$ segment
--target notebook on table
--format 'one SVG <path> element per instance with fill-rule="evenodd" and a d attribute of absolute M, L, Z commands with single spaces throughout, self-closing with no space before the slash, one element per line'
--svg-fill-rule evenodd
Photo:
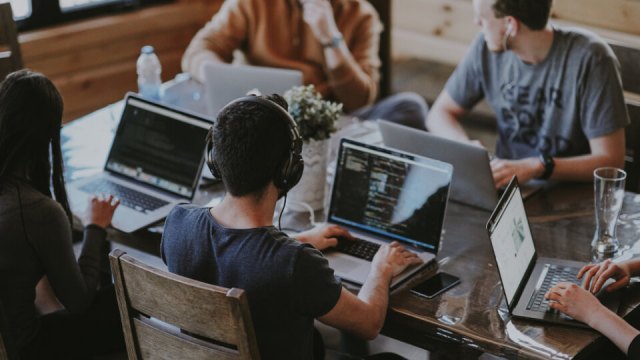
<path fill-rule="evenodd" d="M 209 115 L 215 117 L 220 110 L 231 101 L 240 97 L 246 96 L 250 92 L 256 90 L 263 95 L 277 94 L 281 95 L 292 87 L 302 85 L 303 77 L 302 72 L 298 70 L 221 63 L 207 63 L 204 70 L 207 110 Z"/>
<path fill-rule="evenodd" d="M 125 106 L 108 156 L 102 172 L 93 176 L 72 182 L 67 185 L 68 196 L 72 211 L 77 215 L 85 212 L 91 195 L 111 194 L 120 199 L 121 204 L 115 212 L 112 222 L 113 227 L 125 232 L 131 232 L 145 227 L 164 218 L 176 204 L 190 202 L 195 194 L 203 165 L 206 145 L 206 136 L 212 122 L 203 117 L 149 101 L 129 93 L 125 99 Z"/>
<path fill-rule="evenodd" d="M 559 282 L 568 282 L 580 285 L 580 281 L 576 277 L 579 270 L 587 263 L 563 259 L 539 257 L 535 248 L 517 179 L 514 175 L 487 223 L 487 228 L 493 252 L 510 314 L 515 317 L 582 327 L 588 327 L 583 323 L 579 322 L 549 307 L 549 302 L 544 298 L 544 294 Z M 598 296 L 602 303 L 614 312 L 618 310 L 619 302 L 618 294 L 601 291 Z"/>
<path fill-rule="evenodd" d="M 358 240 L 340 240 L 337 248 L 329 250 L 325 254 L 336 275 L 346 281 L 362 286 L 371 269 L 371 261 L 381 244 L 397 241 L 424 260 L 422 265 L 411 267 L 392 279 L 391 288 L 396 287 L 422 268 L 434 263 L 440 244 L 453 168 L 450 164 L 397 150 L 383 148 L 346 139 L 341 139 L 327 221 L 347 228 Z"/>

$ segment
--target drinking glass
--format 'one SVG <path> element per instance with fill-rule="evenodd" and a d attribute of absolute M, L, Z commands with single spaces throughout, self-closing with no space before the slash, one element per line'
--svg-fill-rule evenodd
<path fill-rule="evenodd" d="M 594 189 L 595 211 L 596 228 L 593 240 L 591 244 L 593 261 L 601 261 L 615 256 L 619 248 L 619 242 L 616 236 L 616 225 L 618 216 L 622 206 L 624 195 L 626 172 L 620 169 L 612 167 L 597 168 L 594 172 Z"/>

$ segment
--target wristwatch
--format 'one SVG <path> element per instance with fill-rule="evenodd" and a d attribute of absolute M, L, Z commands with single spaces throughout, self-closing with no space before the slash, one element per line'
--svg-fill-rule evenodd
<path fill-rule="evenodd" d="M 553 159 L 549 154 L 544 153 L 540 155 L 539 159 L 543 165 L 544 167 L 544 173 L 538 178 L 541 179 L 545 180 L 547 179 L 551 176 L 553 172 L 555 167 L 555 163 Z"/>
<path fill-rule="evenodd" d="M 333 36 L 329 42 L 323 43 L 321 44 L 323 48 L 337 48 L 343 40 L 342 34 L 338 33 L 337 34 Z"/>

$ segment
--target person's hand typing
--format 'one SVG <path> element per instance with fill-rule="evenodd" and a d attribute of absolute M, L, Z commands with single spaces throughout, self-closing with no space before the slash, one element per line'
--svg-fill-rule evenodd
<path fill-rule="evenodd" d="M 583 288 L 594 294 L 600 291 L 606 281 L 610 278 L 617 280 L 607 287 L 606 291 L 615 291 L 629 284 L 631 276 L 630 270 L 628 264 L 624 263 L 617 264 L 608 259 L 603 262 L 598 264 L 592 264 L 584 266 L 579 272 L 577 278 L 580 279 L 584 277 L 583 284 Z"/>
<path fill-rule="evenodd" d="M 301 242 L 310 244 L 320 251 L 331 247 L 335 247 L 338 243 L 338 238 L 349 240 L 353 240 L 353 236 L 345 229 L 339 226 L 324 224 L 307 231 L 298 234 L 294 237 Z"/>
<path fill-rule="evenodd" d="M 549 306 L 554 309 L 562 312 L 577 320 L 592 326 L 591 322 L 599 317 L 595 314 L 604 309 L 606 309 L 594 295 L 581 287 L 575 284 L 565 282 L 561 282 L 552 288 L 544 295 L 550 302 Z"/>
<path fill-rule="evenodd" d="M 110 195 L 105 197 L 101 196 L 94 196 L 90 199 L 88 219 L 85 223 L 87 224 L 93 224 L 102 228 L 105 229 L 110 225 L 114 213 L 120 202 L 119 200 Z"/>
<path fill-rule="evenodd" d="M 402 272 L 408 267 L 412 265 L 417 265 L 422 263 L 422 260 L 418 257 L 416 253 L 407 250 L 397 242 L 395 241 L 389 244 L 382 245 L 372 260 L 372 271 L 376 271 L 382 274 L 388 275 L 390 279 Z"/>
<path fill-rule="evenodd" d="M 510 160 L 495 158 L 491 161 L 491 168 L 493 175 L 495 184 L 497 189 L 504 187 L 509 183 L 513 175 L 517 175 L 519 183 L 524 184 L 530 180 L 542 175 L 544 171 L 544 167 L 538 158 L 533 157 L 516 160 Z"/>

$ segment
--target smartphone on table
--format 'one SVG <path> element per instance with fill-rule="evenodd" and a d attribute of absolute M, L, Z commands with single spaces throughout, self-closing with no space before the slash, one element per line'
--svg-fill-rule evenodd
<path fill-rule="evenodd" d="M 453 275 L 443 272 L 439 272 L 418 285 L 414 287 L 410 290 L 413 294 L 431 299 L 440 294 L 460 283 L 460 279 Z"/>

